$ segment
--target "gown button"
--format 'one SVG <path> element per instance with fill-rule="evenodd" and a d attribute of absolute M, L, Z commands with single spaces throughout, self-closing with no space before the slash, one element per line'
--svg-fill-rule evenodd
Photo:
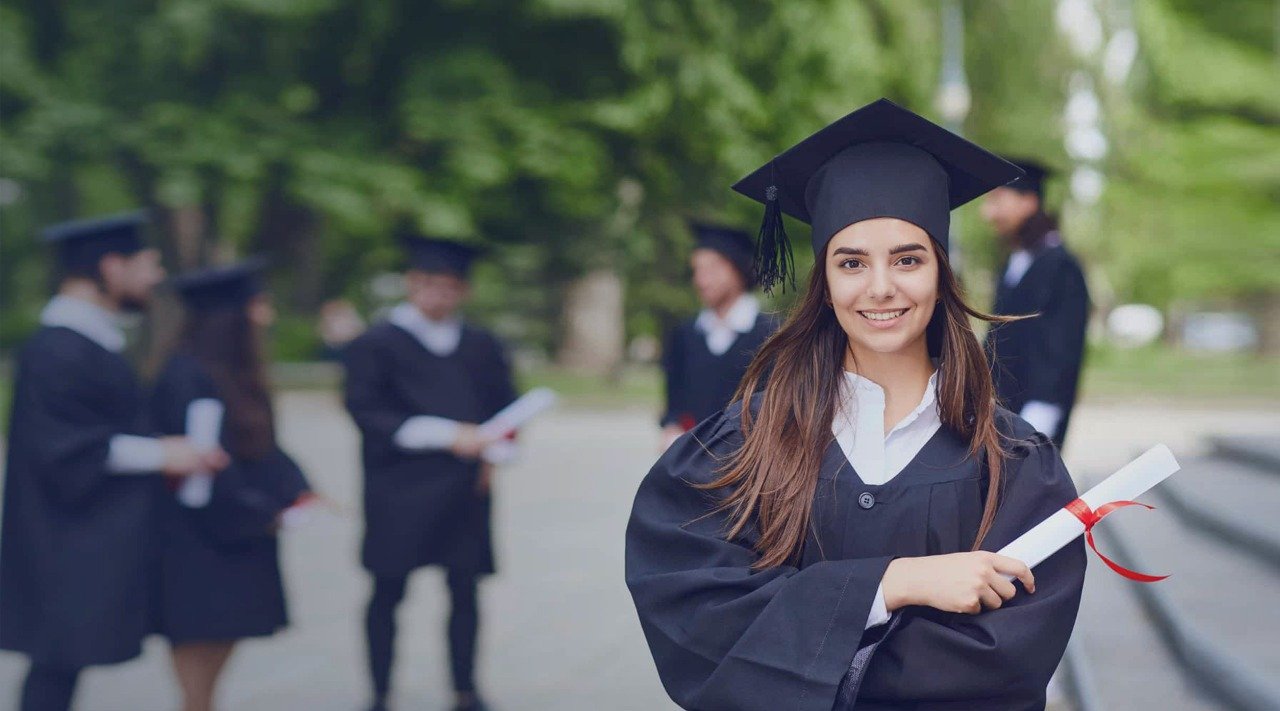
<path fill-rule="evenodd" d="M 859 506 L 864 509 L 870 509 L 874 506 L 876 501 L 874 495 L 869 492 L 864 492 L 859 496 L 858 501 Z"/>

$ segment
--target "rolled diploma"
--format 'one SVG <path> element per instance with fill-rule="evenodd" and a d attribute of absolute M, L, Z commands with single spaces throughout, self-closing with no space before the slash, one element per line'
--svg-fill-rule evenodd
<path fill-rule="evenodd" d="M 514 432 L 534 417 L 553 406 L 557 399 L 556 393 L 549 388 L 543 387 L 534 389 L 522 396 L 500 411 L 480 426 L 480 433 L 486 437 L 499 438 L 505 437 Z"/>
<path fill-rule="evenodd" d="M 1167 446 L 1159 443 L 1079 497 L 1093 510 L 1109 502 L 1135 499 L 1179 470 L 1180 466 Z M 1064 507 L 1001 549 L 998 553 L 1021 561 L 1029 567 L 1034 567 L 1085 532 L 1084 523 Z"/>
<path fill-rule="evenodd" d="M 186 433 L 193 446 L 202 450 L 212 450 L 219 445 L 224 406 L 220 401 L 210 398 L 204 398 L 193 401 L 187 408 Z M 210 502 L 212 492 L 213 476 L 209 473 L 195 473 L 185 478 L 178 490 L 177 497 L 180 503 L 189 508 L 202 508 Z"/>

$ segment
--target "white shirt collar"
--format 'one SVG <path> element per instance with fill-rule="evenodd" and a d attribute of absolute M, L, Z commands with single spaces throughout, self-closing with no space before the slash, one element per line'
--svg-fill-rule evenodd
<path fill-rule="evenodd" d="M 705 334 L 709 350 L 716 355 L 720 355 L 727 351 L 739 334 L 748 333 L 754 328 L 760 309 L 758 300 L 752 294 L 742 294 L 727 311 L 722 319 L 711 309 L 704 309 L 699 313 L 694 326 Z"/>
<path fill-rule="evenodd" d="M 452 354 L 457 348 L 460 342 L 462 333 L 462 324 L 459 319 L 453 318 L 439 321 L 431 320 L 416 307 L 408 303 L 401 303 L 392 308 L 387 318 L 391 324 L 401 328 L 413 336 L 428 350 L 438 356 L 444 357 Z"/>
<path fill-rule="evenodd" d="M 93 341 L 107 350 L 118 353 L 124 349 L 126 341 L 124 334 L 117 323 L 116 314 L 92 302 L 81 298 L 64 295 L 55 295 L 40 313 L 40 323 L 45 326 L 68 328 Z"/>
<path fill-rule="evenodd" d="M 941 426 L 936 393 L 937 370 L 930 377 L 920 403 L 885 435 L 883 431 L 885 401 L 884 388 L 866 378 L 847 371 L 841 389 L 841 398 L 833 418 L 832 430 L 837 442 L 862 481 L 872 485 L 885 483 L 902 471 L 914 458 Z"/>
<path fill-rule="evenodd" d="M 1003 280 L 1006 286 L 1010 287 L 1017 286 L 1020 282 L 1033 263 L 1035 258 L 1033 254 L 1027 250 L 1019 249 L 1010 254 Z"/>

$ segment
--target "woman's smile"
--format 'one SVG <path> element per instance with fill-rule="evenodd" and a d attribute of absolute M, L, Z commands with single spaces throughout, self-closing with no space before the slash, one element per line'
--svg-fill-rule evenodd
<path fill-rule="evenodd" d="M 910 307 L 889 310 L 887 309 L 881 309 L 859 310 L 858 313 L 873 327 L 879 329 L 889 329 L 903 322 L 905 315 L 912 309 Z"/>

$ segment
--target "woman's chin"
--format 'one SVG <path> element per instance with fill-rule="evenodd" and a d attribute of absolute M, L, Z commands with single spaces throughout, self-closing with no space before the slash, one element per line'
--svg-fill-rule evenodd
<path fill-rule="evenodd" d="M 883 331 L 877 330 L 868 332 L 861 328 L 858 332 L 848 335 L 855 352 L 859 351 L 884 355 L 899 354 L 907 354 L 913 351 L 918 342 L 922 341 L 924 334 L 923 330 L 909 332 Z"/>

